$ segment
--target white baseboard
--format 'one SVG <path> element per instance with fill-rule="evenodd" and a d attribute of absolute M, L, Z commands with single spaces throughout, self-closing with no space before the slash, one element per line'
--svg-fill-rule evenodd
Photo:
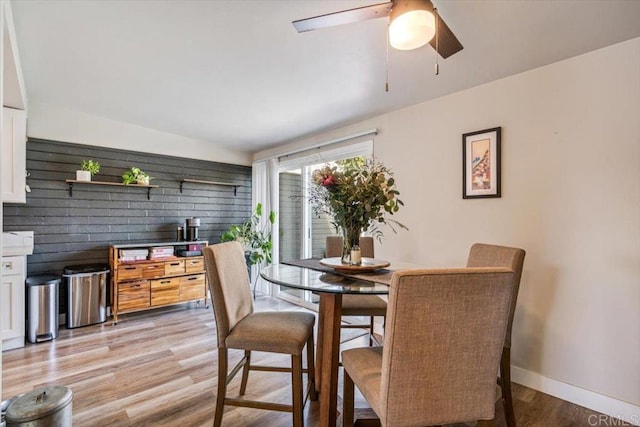
<path fill-rule="evenodd" d="M 618 420 L 622 420 L 633 425 L 640 426 L 640 406 L 628 403 L 572 385 L 558 381 L 524 369 L 515 366 L 511 366 L 511 378 L 513 382 L 553 396 L 558 398 L 590 409 L 609 416 Z M 601 421 L 597 416 L 593 416 L 593 420 L 588 420 L 589 424 L 593 426 L 612 426 L 616 425 L 615 420 Z"/>

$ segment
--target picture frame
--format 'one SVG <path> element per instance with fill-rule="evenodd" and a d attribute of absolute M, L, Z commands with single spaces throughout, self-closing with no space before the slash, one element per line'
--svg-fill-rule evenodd
<path fill-rule="evenodd" d="M 463 186 L 463 199 L 482 198 L 501 198 L 501 126 L 468 133 L 462 134 Z"/>

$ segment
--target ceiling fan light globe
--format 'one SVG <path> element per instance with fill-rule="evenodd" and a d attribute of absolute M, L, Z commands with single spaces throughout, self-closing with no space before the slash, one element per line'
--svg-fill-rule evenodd
<path fill-rule="evenodd" d="M 412 10 L 404 13 L 395 17 L 392 21 L 389 27 L 389 41 L 392 47 L 399 50 L 410 50 L 418 48 L 428 43 L 435 36 L 435 17 L 432 12 L 425 10 Z"/>

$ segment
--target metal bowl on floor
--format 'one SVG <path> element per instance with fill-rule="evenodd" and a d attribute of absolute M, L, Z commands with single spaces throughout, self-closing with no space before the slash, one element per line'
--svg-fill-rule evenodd
<path fill-rule="evenodd" d="M 13 397 L 8 399 L 1 402 L 0 406 L 1 412 L 1 416 L 0 427 L 5 427 L 6 425 L 5 418 L 5 414 L 9 406 L 15 399 L 15 397 Z"/>

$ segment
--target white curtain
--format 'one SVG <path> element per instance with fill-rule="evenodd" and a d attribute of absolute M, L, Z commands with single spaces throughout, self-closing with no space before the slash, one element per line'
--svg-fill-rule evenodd
<path fill-rule="evenodd" d="M 276 183 L 277 175 L 277 159 L 268 159 L 254 162 L 252 166 L 252 210 L 260 202 L 263 207 L 263 213 L 260 226 L 263 227 L 269 224 L 269 213 L 274 210 L 277 214 L 278 203 L 277 196 L 273 190 L 278 187 Z M 276 223 L 271 228 L 273 244 L 274 249 L 272 255 L 272 260 L 278 260 L 278 255 L 277 250 L 278 246 L 277 242 L 278 236 L 277 229 L 278 218 L 276 215 Z M 270 293 L 271 289 L 270 284 L 258 277 L 256 289 L 261 292 Z M 257 266 L 252 266 L 252 278 L 258 274 Z"/>

